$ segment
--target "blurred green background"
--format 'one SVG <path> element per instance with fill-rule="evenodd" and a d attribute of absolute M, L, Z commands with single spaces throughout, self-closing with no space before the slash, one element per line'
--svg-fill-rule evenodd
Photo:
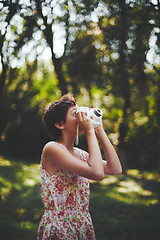
<path fill-rule="evenodd" d="M 97 240 L 115 240 L 119 239 L 123 240 L 139 240 L 143 239 L 150 240 L 152 239 L 159 240 L 160 236 L 160 231 L 159 227 L 160 219 L 160 208 L 159 204 L 160 194 L 160 174 L 155 171 L 142 171 L 135 169 L 128 169 L 125 174 L 117 176 L 106 176 L 105 179 L 100 182 L 91 181 L 90 210 L 96 234 Z M 43 213 L 43 208 L 40 195 L 40 183 L 39 164 L 33 164 L 12 159 L 0 158 L 0 197 L 0 220 L 1 238 L 7 240 L 31 240 L 36 239 L 37 230 L 40 219 Z"/>
<path fill-rule="evenodd" d="M 160 223 L 160 208 L 159 204 L 160 178 L 159 172 L 160 168 L 160 0 L 154 0 L 104 0 L 100 1 L 92 0 L 5 0 L 0 2 L 0 171 L 1 175 L 0 180 L 1 189 L 0 196 L 0 226 L 3 239 L 35 239 L 38 225 L 43 209 L 40 197 L 40 187 L 39 164 L 41 151 L 45 143 L 50 140 L 41 122 L 42 115 L 46 105 L 68 92 L 72 92 L 76 98 L 79 105 L 102 108 L 103 114 L 103 122 L 105 130 L 118 153 L 124 170 L 122 176 L 108 176 L 99 183 L 91 182 L 91 210 L 98 240 L 105 239 L 132 239 L 136 240 L 141 239 L 160 239 L 160 231 L 158 227 Z M 87 149 L 85 136 L 81 136 L 79 147 Z"/>

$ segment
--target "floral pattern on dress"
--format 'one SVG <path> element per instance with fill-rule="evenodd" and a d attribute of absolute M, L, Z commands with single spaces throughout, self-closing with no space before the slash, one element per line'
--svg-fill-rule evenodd
<path fill-rule="evenodd" d="M 45 210 L 40 222 L 38 231 L 37 240 L 95 240 L 95 236 L 92 222 L 91 217 L 89 211 L 89 196 L 90 192 L 89 187 L 89 180 L 81 176 L 65 171 L 61 170 L 57 171 L 54 175 L 50 176 L 45 170 L 41 164 L 40 172 L 41 176 L 41 195 L 43 203 Z M 74 149 L 79 152 L 82 161 L 86 161 L 86 156 L 85 152 L 77 148 Z"/>

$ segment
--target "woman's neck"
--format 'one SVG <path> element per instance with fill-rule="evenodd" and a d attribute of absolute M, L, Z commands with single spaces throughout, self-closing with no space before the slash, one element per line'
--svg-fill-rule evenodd
<path fill-rule="evenodd" d="M 57 140 L 57 142 L 63 145 L 71 152 L 75 151 L 74 150 L 74 141 L 73 140 L 71 141 L 72 140 L 62 138 L 62 139 Z"/>

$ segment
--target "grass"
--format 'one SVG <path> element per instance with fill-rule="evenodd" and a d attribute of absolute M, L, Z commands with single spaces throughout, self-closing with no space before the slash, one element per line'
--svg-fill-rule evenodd
<path fill-rule="evenodd" d="M 90 209 L 95 229 L 97 240 L 160 240 L 160 206 L 159 202 L 160 196 L 160 174 L 157 172 L 147 172 L 134 169 L 135 170 L 128 170 L 125 175 L 123 174 L 119 176 L 108 176 L 100 182 L 91 181 L 91 188 Z M 0 157 L 0 225 L 1 239 L 6 240 L 32 240 L 36 239 L 37 230 L 40 219 L 43 212 L 43 207 L 40 195 L 40 183 L 39 164 L 28 164 L 25 162 L 17 162 Z"/>

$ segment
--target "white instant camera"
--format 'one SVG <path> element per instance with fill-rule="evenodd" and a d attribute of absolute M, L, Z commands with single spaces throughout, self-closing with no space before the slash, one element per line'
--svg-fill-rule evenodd
<path fill-rule="evenodd" d="M 88 117 L 90 117 L 91 123 L 92 123 L 94 128 L 98 127 L 100 125 L 103 114 L 101 110 L 98 108 L 91 108 L 83 106 L 81 106 L 80 108 L 79 106 L 78 112 L 86 112 Z M 79 126 L 77 126 L 77 135 L 75 143 L 77 146 L 79 141 L 78 134 L 79 130 Z"/>
<path fill-rule="evenodd" d="M 83 106 L 79 108 L 78 111 L 79 112 L 87 112 L 88 117 L 89 116 L 94 128 L 98 127 L 100 124 L 102 117 L 103 113 L 102 112 L 99 108 L 91 108 Z"/>

